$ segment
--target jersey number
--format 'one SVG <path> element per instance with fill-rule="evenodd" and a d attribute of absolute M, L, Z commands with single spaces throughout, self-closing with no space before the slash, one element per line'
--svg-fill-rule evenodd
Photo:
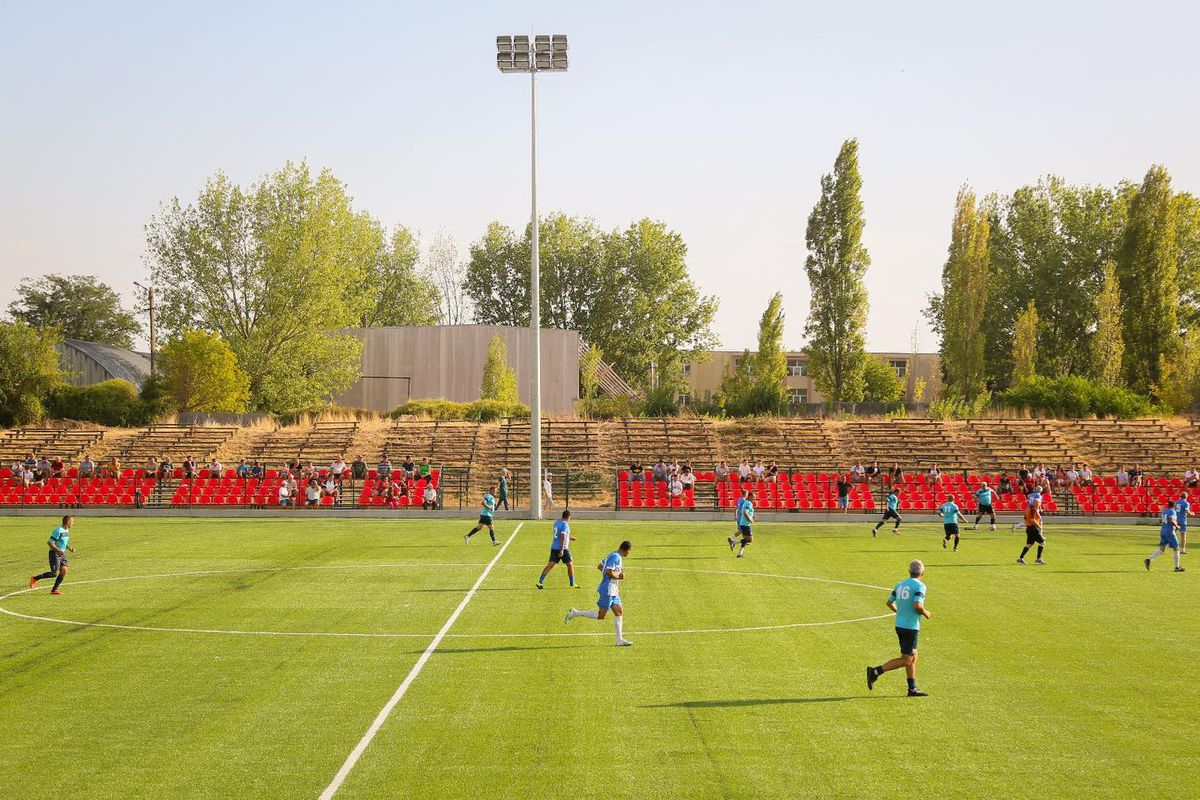
<path fill-rule="evenodd" d="M 898 593 L 898 597 L 903 600 L 908 600 L 911 594 L 911 591 L 909 587 L 901 587 Z"/>

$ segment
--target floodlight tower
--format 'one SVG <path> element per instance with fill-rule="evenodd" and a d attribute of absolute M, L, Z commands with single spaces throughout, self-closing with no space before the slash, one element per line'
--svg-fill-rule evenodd
<path fill-rule="evenodd" d="M 542 519 L 541 483 L 542 479 L 540 429 L 541 420 L 539 231 L 537 193 L 537 128 L 536 77 L 539 72 L 566 72 L 568 65 L 568 44 L 566 35 L 536 35 L 532 37 L 526 35 L 496 36 L 498 69 L 504 73 L 529 73 L 531 78 L 531 319 L 530 326 L 532 357 L 530 402 L 531 414 L 530 488 L 530 514 L 533 519 Z"/>

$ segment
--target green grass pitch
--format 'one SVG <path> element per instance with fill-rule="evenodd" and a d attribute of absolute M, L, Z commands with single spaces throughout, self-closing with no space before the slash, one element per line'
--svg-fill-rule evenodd
<path fill-rule="evenodd" d="M 966 531 L 959 553 L 942 550 L 939 524 L 912 524 L 872 540 L 868 522 L 759 524 L 749 558 L 736 561 L 725 543 L 728 523 L 577 521 L 572 527 L 582 589 L 570 590 L 560 565 L 540 592 L 533 587 L 549 548 L 550 524 L 525 522 L 341 786 L 337 798 L 883 798 L 1193 798 L 1200 795 L 1197 582 L 1200 569 L 1175 575 L 1168 553 L 1146 574 L 1141 562 L 1157 542 L 1156 528 L 1069 526 L 1048 520 L 1047 567 L 1015 565 L 1023 533 Z M 65 596 L 50 597 L 48 581 L 23 593 L 30 574 L 44 569 L 51 518 L 0 519 L 0 556 L 8 613 L 100 624 L 86 627 L 0 614 L 0 797 L 127 798 L 317 798 L 497 552 L 483 533 L 464 546 L 465 521 L 312 519 L 77 519 Z M 922 629 L 918 680 L 930 698 L 906 699 L 903 672 L 889 673 L 868 693 L 863 672 L 898 651 L 884 600 L 912 557 L 926 560 L 931 619 Z M 612 621 L 561 620 L 568 606 L 594 607 L 598 560 L 626 537 L 634 542 L 622 591 L 631 648 L 614 648 Z M 518 523 L 499 519 L 497 533 L 505 542 Z"/>

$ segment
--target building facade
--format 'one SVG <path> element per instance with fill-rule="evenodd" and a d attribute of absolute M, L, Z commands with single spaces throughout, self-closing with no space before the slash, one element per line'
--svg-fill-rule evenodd
<path fill-rule="evenodd" d="M 868 354 L 885 361 L 905 383 L 904 402 L 931 402 L 939 397 L 941 388 L 939 355 L 935 353 L 911 353 L 880 352 Z M 744 351 L 708 351 L 706 359 L 685 363 L 684 371 L 689 390 L 682 400 L 686 403 L 717 392 L 725 375 L 735 371 L 744 355 Z M 814 386 L 807 368 L 807 356 L 802 352 L 789 352 L 787 384 L 792 404 L 797 406 L 823 403 L 826 399 Z M 917 380 L 924 380 L 924 394 L 920 401 L 916 399 Z"/>
<path fill-rule="evenodd" d="M 122 379 L 140 387 L 149 375 L 150 363 L 148 355 L 115 346 L 66 338 L 57 348 L 67 382 L 77 386 L 87 386 L 113 379 Z"/>

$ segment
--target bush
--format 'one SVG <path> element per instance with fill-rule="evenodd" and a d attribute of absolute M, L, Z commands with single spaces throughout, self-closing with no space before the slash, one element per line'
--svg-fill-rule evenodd
<path fill-rule="evenodd" d="M 992 394 L 984 392 L 971 399 L 948 395 L 930 403 L 928 407 L 928 417 L 936 419 L 967 419 L 979 417 L 992 405 Z"/>
<path fill-rule="evenodd" d="M 1106 386 L 1077 376 L 1052 378 L 1033 376 L 1008 389 L 999 396 L 999 402 L 1003 405 L 1041 415 L 1063 417 L 1082 417 L 1086 416 L 1132 418 L 1154 413 L 1154 408 L 1148 398 L 1124 389 Z"/>
<path fill-rule="evenodd" d="M 508 417 L 528 418 L 532 415 L 529 407 L 518 402 L 509 402 L 488 399 L 475 401 L 466 405 L 465 419 L 474 421 L 489 422 Z"/>
<path fill-rule="evenodd" d="M 579 416 L 595 420 L 609 420 L 632 416 L 634 411 L 633 404 L 628 398 L 597 398 L 587 398 L 576 401 L 575 406 L 576 412 Z"/>
<path fill-rule="evenodd" d="M 437 398 L 411 400 L 399 406 L 390 413 L 390 417 L 411 416 L 424 417 L 439 420 L 464 420 L 488 422 L 507 417 L 529 417 L 531 413 L 529 407 L 519 403 L 508 403 L 496 400 L 480 400 L 469 403 L 463 403 Z"/>
<path fill-rule="evenodd" d="M 665 383 L 652 390 L 648 391 L 643 399 L 636 404 L 637 415 L 648 417 L 658 417 L 673 416 L 677 414 L 679 410 L 677 394 L 675 386 Z"/>
<path fill-rule="evenodd" d="M 47 400 L 47 412 L 52 417 L 92 422 L 108 426 L 121 427 L 134 427 L 142 425 L 153 419 L 160 406 L 155 402 L 143 402 L 136 387 L 130 382 L 118 378 L 80 388 L 69 384 L 60 384 L 53 389 Z"/>

